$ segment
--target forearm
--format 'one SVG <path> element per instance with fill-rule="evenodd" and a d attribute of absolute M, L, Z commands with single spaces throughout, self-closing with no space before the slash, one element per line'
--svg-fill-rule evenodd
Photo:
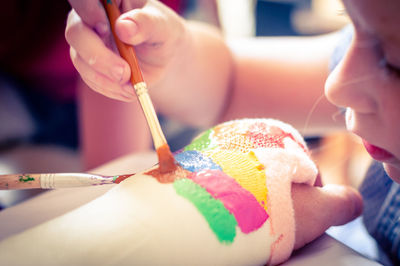
<path fill-rule="evenodd" d="M 113 159 L 126 154 L 146 150 L 150 148 L 151 142 L 150 137 L 144 116 L 138 102 L 126 103 L 111 99 L 97 93 L 87 87 L 83 82 L 79 82 L 80 124 L 80 131 L 81 143 L 84 165 L 84 169 L 91 169 Z"/>
<path fill-rule="evenodd" d="M 155 104 L 158 109 L 165 114 L 170 115 L 190 124 L 197 126 L 208 126 L 216 122 L 224 106 L 229 90 L 233 67 L 232 55 L 221 34 L 217 29 L 207 25 L 194 22 L 187 23 L 187 30 L 183 46 L 177 51 L 180 55 L 174 57 L 165 80 L 153 88 L 160 97 L 154 98 Z"/>
<path fill-rule="evenodd" d="M 236 40 L 229 43 L 234 55 L 235 74 L 232 83 L 231 97 L 228 101 L 229 105 L 221 120 L 245 117 L 274 117 L 290 123 L 300 130 L 306 129 L 304 133 L 318 133 L 323 129 L 342 126 L 342 124 L 334 121 L 332 116 L 338 109 L 328 102 L 324 95 L 324 84 L 329 72 L 328 63 L 336 43 L 336 35 L 331 35 L 318 37 L 256 38 L 240 41 Z"/>
<path fill-rule="evenodd" d="M 270 236 L 270 222 L 266 221 L 264 225 L 250 236 L 238 231 L 237 236 L 237 241 L 229 244 L 221 243 L 210 229 L 209 225 L 196 208 L 188 201 L 176 193 L 172 184 L 160 184 L 155 178 L 138 174 L 115 187 L 102 196 L 66 214 L 51 220 L 0 242 L 0 264 L 6 265 L 159 265 L 167 262 L 173 265 L 186 265 L 190 264 L 205 265 L 261 264 L 266 262 L 270 254 L 270 246 L 276 237 Z M 254 246 L 262 247 L 254 250 Z M 23 249 L 23 257 L 19 255 Z"/>
<path fill-rule="evenodd" d="M 193 23 L 188 26 L 189 30 L 188 39 L 184 42 L 187 46 L 179 50 L 182 54 L 176 57 L 166 80 L 161 86 L 155 88 L 158 92 L 163 91 L 162 98 L 156 104 L 161 111 L 195 125 L 206 125 L 220 121 L 246 117 L 274 117 L 291 123 L 304 132 L 310 134 L 342 127 L 341 121 L 336 121 L 331 117 L 337 112 L 337 108 L 328 102 L 324 95 L 324 84 L 329 72 L 329 61 L 337 40 L 336 34 L 317 37 L 255 38 L 227 42 L 218 34 L 205 26 Z"/>
<path fill-rule="evenodd" d="M 168 181 L 151 171 L 130 177 L 100 197 L 63 215 L 0 242 L 0 264 L 5 265 L 35 264 L 40 265 L 123 265 L 127 264 L 142 265 L 158 265 L 167 262 L 173 265 L 197 264 L 202 265 L 260 265 L 281 263 L 288 258 L 294 247 L 299 248 L 319 236 L 331 225 L 340 225 L 359 215 L 362 203 L 359 194 L 344 187 L 316 188 L 312 186 L 318 171 L 308 154 L 304 141 L 298 132 L 289 125 L 272 119 L 249 119 L 221 124 L 206 131 L 175 157 L 184 170 L 187 176 L 170 174 L 173 179 Z M 114 170 L 118 172 L 127 166 L 114 164 Z"/>
<path fill-rule="evenodd" d="M 175 157 L 186 176 L 170 174 L 173 179 L 168 181 L 150 171 L 130 177 L 100 197 L 81 207 L 59 217 L 0 242 L 0 265 L 19 265 L 29 263 L 44 265 L 152 264 L 157 265 L 167 262 L 176 265 L 196 264 L 201 265 L 263 265 L 268 262 L 276 264 L 288 258 L 294 244 L 295 223 L 290 195 L 290 182 L 312 184 L 317 174 L 317 169 L 307 154 L 305 144 L 300 135 L 289 125 L 269 119 L 229 122 L 216 126 L 205 132 L 206 136 L 195 140 Z M 23 248 L 25 256 L 17 256 Z M 238 140 L 242 140 L 242 145 L 238 145 Z M 29 245 L 34 240 L 35 245 Z"/>

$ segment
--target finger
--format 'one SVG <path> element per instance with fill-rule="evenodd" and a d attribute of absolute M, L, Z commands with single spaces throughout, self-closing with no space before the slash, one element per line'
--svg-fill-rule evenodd
<path fill-rule="evenodd" d="M 180 19 L 173 11 L 159 3 L 155 2 L 150 4 L 146 4 L 143 8 L 130 10 L 120 16 L 116 22 L 116 33 L 123 42 L 133 45 L 138 45 L 146 42 L 154 46 L 155 45 L 162 43 L 167 39 L 171 38 L 168 28 L 173 28 L 174 32 L 178 32 L 181 24 L 179 23 Z M 170 17 L 176 17 L 173 19 Z"/>
<path fill-rule="evenodd" d="M 123 94 L 115 93 L 112 91 L 110 91 L 106 93 L 108 94 L 101 94 L 109 98 L 120 101 L 127 102 L 132 102 L 136 99 L 130 96 L 126 96 Z M 102 89 L 99 89 L 97 84 L 87 80 L 85 80 L 82 78 L 85 83 L 92 89 L 97 92 L 98 92 Z"/>
<path fill-rule="evenodd" d="M 176 49 L 176 44 L 184 42 L 178 42 L 179 38 L 183 38 L 185 30 L 181 17 L 168 8 L 157 2 L 152 2 L 141 9 L 135 9 L 120 16 L 116 23 L 115 29 L 118 36 L 123 42 L 134 46 L 137 53 L 137 57 L 141 61 L 143 65 L 164 66 L 170 59 Z"/>
<path fill-rule="evenodd" d="M 92 68 L 83 60 L 80 57 L 72 47 L 70 51 L 72 61 L 75 67 L 80 74 L 85 83 L 92 89 L 99 93 L 104 95 L 110 98 L 127 102 L 130 102 L 136 99 L 136 95 L 134 93 L 134 89 L 130 83 L 122 84 L 117 83 L 109 79 L 105 76 L 100 73 L 98 73 Z"/>
<path fill-rule="evenodd" d="M 87 24 L 90 27 L 96 29 L 97 32 L 101 34 L 105 34 L 109 31 L 108 28 L 108 22 L 103 6 L 99 0 L 84 0 L 86 1 L 78 0 L 68 0 L 74 10 L 76 10 L 77 14 L 81 17 L 83 22 Z"/>
<path fill-rule="evenodd" d="M 71 11 L 68 17 L 65 35 L 67 41 L 74 49 L 84 61 L 96 71 L 106 76 L 110 79 L 121 84 L 126 83 L 130 77 L 130 68 L 126 61 L 124 60 L 118 55 L 112 51 L 105 45 L 100 37 L 87 26 L 82 21 L 73 10 Z"/>
<path fill-rule="evenodd" d="M 121 7 L 122 12 L 125 12 L 133 9 L 140 8 L 144 7 L 145 5 L 148 1 L 146 0 L 133 0 L 129 1 L 122 1 L 122 9 Z"/>
<path fill-rule="evenodd" d="M 362 199 L 360 194 L 354 189 L 348 186 L 334 185 L 327 185 L 321 188 L 297 184 L 292 185 L 292 193 L 296 224 L 295 249 L 299 248 L 317 238 L 331 226 L 344 224 L 354 219 L 362 213 Z"/>

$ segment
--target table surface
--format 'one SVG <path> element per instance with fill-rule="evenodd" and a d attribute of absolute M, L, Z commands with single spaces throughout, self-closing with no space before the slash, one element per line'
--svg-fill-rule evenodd
<path fill-rule="evenodd" d="M 0 222 L 1 226 L 0 235 L 0 241 L 7 237 L 20 232 L 49 220 L 63 214 L 80 206 L 103 194 L 110 189 L 113 185 L 53 190 L 43 193 L 36 197 L 4 210 L 0 212 Z M 307 265 L 307 266 L 320 265 L 322 261 L 325 266 L 336 265 L 381 265 L 368 259 L 326 234 L 319 238 L 300 250 L 294 252 L 293 256 L 286 262 L 282 265 L 298 266 Z M 134 154 L 122 157 L 115 160 L 89 172 L 107 175 L 114 175 L 138 172 L 147 169 L 155 164 L 157 160 L 155 152 L 148 152 L 146 153 Z"/>

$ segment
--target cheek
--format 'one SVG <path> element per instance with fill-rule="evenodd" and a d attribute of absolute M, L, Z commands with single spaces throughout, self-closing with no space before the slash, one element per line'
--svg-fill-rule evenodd
<path fill-rule="evenodd" d="M 386 172 L 390 177 L 395 182 L 400 184 L 400 166 L 396 166 L 398 167 L 388 164 L 384 164 L 384 167 Z"/>
<path fill-rule="evenodd" d="M 389 84 L 380 88 L 381 90 L 379 96 L 379 115 L 382 121 L 384 121 L 384 127 L 386 132 L 382 132 L 382 135 L 387 137 L 390 142 L 393 149 L 393 153 L 400 159 L 400 142 L 398 141 L 400 137 L 400 125 L 399 121 L 400 113 L 400 79 L 396 80 L 391 79 L 393 80 Z"/>
<path fill-rule="evenodd" d="M 400 144 L 398 140 L 399 140 L 399 133 L 400 131 L 398 127 L 393 126 L 385 129 L 386 130 L 390 132 L 382 132 L 382 136 L 388 136 L 387 139 L 381 141 L 385 143 L 381 146 L 383 146 L 391 153 L 397 158 L 398 163 L 397 167 L 400 168 Z"/>

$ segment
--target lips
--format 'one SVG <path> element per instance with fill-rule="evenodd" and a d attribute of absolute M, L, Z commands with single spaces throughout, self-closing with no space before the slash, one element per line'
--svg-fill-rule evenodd
<path fill-rule="evenodd" d="M 371 156 L 373 159 L 384 162 L 394 158 L 394 156 L 390 153 L 387 151 L 383 149 L 373 145 L 364 140 L 363 139 L 363 143 L 367 151 Z"/>

